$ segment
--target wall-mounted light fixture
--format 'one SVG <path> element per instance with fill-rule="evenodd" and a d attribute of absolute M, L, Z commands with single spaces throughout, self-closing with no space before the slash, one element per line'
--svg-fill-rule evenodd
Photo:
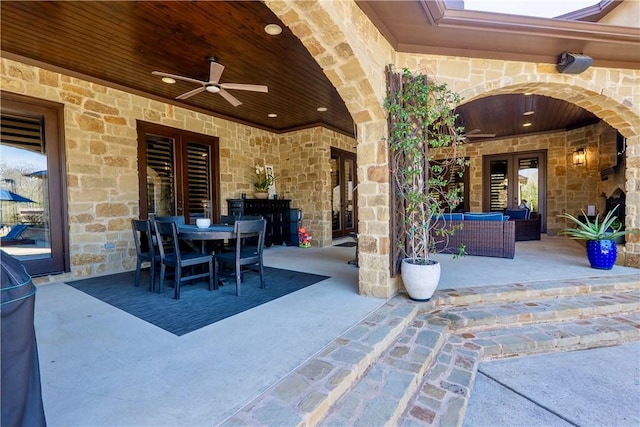
<path fill-rule="evenodd" d="M 586 152 L 584 148 L 578 148 L 573 154 L 573 164 L 576 165 L 584 165 L 586 161 Z"/>

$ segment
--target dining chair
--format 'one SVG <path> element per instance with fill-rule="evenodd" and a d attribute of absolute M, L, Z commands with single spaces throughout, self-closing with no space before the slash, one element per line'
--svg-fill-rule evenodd
<path fill-rule="evenodd" d="M 229 267 L 233 272 L 236 284 L 236 295 L 241 296 L 241 284 L 244 271 L 256 269 L 260 277 L 260 287 L 265 288 L 263 261 L 263 252 L 266 227 L 266 219 L 259 219 L 257 220 L 237 220 L 234 224 L 234 231 L 236 235 L 235 248 L 234 252 L 223 252 L 215 255 L 215 273 L 214 282 L 217 286 L 218 280 L 218 276 L 222 268 Z M 257 236 L 257 240 L 253 238 Z"/>
<path fill-rule="evenodd" d="M 182 283 L 195 279 L 202 278 L 209 278 L 209 290 L 214 290 L 214 276 L 215 272 L 214 268 L 213 257 L 211 254 L 203 254 L 196 252 L 181 252 L 178 237 L 178 227 L 175 221 L 158 221 L 154 221 L 155 231 L 158 242 L 165 242 L 165 244 L 158 244 L 160 255 L 160 274 L 159 293 L 163 292 L 167 266 L 175 270 L 175 278 L 174 299 L 180 299 L 180 290 Z M 197 273 L 191 273 L 183 276 L 183 269 L 187 267 L 192 267 L 206 264 L 208 268 L 207 272 Z"/>
<path fill-rule="evenodd" d="M 259 215 L 243 215 L 239 216 L 235 215 L 221 215 L 220 219 L 220 223 L 228 225 L 234 225 L 236 221 L 241 220 L 256 220 L 263 219 L 263 216 Z M 235 249 L 236 239 L 229 239 L 223 242 L 222 242 L 214 247 L 215 253 L 222 252 L 233 252 Z M 254 242 L 253 243 L 254 247 L 257 243 L 257 239 L 253 238 Z"/>
<path fill-rule="evenodd" d="M 155 290 L 155 275 L 156 269 L 160 262 L 160 256 L 154 243 L 152 228 L 150 220 L 136 219 L 132 219 L 131 223 L 136 251 L 137 259 L 135 279 L 135 286 L 139 288 L 142 264 L 146 262 L 150 262 L 150 272 L 149 291 Z"/>
<path fill-rule="evenodd" d="M 156 221 L 167 222 L 175 222 L 178 228 L 186 224 L 185 217 L 181 215 L 171 215 L 167 216 L 157 216 L 153 219 Z M 180 241 L 180 248 L 182 252 L 187 252 L 193 249 L 183 241 Z M 166 245 L 167 243 L 166 241 L 162 242 Z M 152 232 L 153 230 L 153 222 L 152 224 Z"/>
<path fill-rule="evenodd" d="M 177 215 L 173 216 L 157 216 L 153 219 L 156 221 L 167 222 L 176 222 L 178 226 L 183 225 L 185 224 L 185 220 L 184 216 L 180 215 Z"/>

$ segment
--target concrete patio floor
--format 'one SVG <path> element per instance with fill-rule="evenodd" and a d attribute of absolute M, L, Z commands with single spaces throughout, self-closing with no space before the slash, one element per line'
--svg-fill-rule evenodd
<path fill-rule="evenodd" d="M 358 296 L 357 291 L 357 268 L 346 263 L 354 257 L 355 247 L 335 247 L 323 248 L 272 247 L 265 251 L 265 262 L 268 266 L 327 275 L 331 278 L 286 296 L 183 336 L 178 337 L 104 303 L 61 282 L 38 285 L 35 324 L 38 342 L 45 413 L 49 426 L 172 426 L 217 425 L 383 304 L 385 300 Z M 582 245 L 567 239 L 542 236 L 544 240 L 516 243 L 516 256 L 514 260 L 480 257 L 465 257 L 454 261 L 450 255 L 436 255 L 443 265 L 440 288 L 456 288 L 608 274 L 625 274 L 639 270 L 616 266 L 611 272 L 590 269 Z"/>

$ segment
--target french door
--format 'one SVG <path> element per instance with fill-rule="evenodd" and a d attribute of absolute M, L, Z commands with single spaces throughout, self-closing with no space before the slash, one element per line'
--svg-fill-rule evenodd
<path fill-rule="evenodd" d="M 187 224 L 195 224 L 197 218 L 209 218 L 215 221 L 220 215 L 219 198 L 219 151 L 218 138 L 144 122 L 138 122 L 138 147 L 140 195 L 140 218 L 152 218 L 156 216 L 184 216 Z"/>
<path fill-rule="evenodd" d="M 546 150 L 486 156 L 483 157 L 483 211 L 503 212 L 507 209 L 516 209 L 524 203 L 533 212 L 541 216 L 542 232 L 546 232 Z"/>
<path fill-rule="evenodd" d="M 332 190 L 331 194 L 332 208 L 332 238 L 347 236 L 351 233 L 357 231 L 357 217 L 356 170 L 357 166 L 356 161 L 356 154 L 335 148 L 331 148 L 331 184 Z"/>
<path fill-rule="evenodd" d="M 64 146 L 64 129 L 63 106 L 53 102 L 2 92 L 0 143 L 0 224 L 3 240 L 0 244 L 3 250 L 20 260 L 31 277 L 70 271 L 68 235 L 67 203 Z"/>

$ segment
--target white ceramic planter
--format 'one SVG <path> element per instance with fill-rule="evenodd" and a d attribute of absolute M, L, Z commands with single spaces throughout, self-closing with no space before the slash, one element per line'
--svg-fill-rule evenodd
<path fill-rule="evenodd" d="M 402 279 L 405 287 L 411 299 L 419 301 L 424 301 L 430 299 L 438 286 L 441 271 L 440 264 L 436 261 L 431 261 L 427 264 L 414 264 L 410 262 L 410 259 L 406 258 L 402 260 L 401 269 Z"/>

